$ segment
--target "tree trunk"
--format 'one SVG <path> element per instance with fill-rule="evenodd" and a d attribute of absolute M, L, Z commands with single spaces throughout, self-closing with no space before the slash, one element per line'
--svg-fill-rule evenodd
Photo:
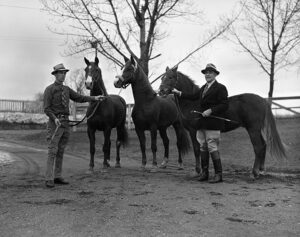
<path fill-rule="evenodd" d="M 269 88 L 268 97 L 271 98 L 273 97 L 274 84 L 275 70 L 275 60 L 276 50 L 274 50 L 272 51 L 271 62 L 270 69 L 270 73 L 269 77 L 270 75 Z"/>

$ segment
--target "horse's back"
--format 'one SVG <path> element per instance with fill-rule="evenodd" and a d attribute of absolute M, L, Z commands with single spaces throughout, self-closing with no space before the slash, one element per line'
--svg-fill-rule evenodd
<path fill-rule="evenodd" d="M 114 108 L 114 112 L 119 114 L 120 117 L 126 116 L 126 102 L 123 97 L 119 96 L 120 95 L 111 94 L 109 95 L 108 96 L 112 103 L 112 108 Z"/>
<path fill-rule="evenodd" d="M 236 95 L 228 98 L 229 104 L 228 110 L 225 113 L 225 117 L 233 121 L 234 122 L 225 122 L 225 131 L 229 131 L 241 126 L 247 128 L 254 127 L 261 128 L 263 125 L 266 112 L 267 105 L 267 101 L 259 95 L 248 93 Z"/>

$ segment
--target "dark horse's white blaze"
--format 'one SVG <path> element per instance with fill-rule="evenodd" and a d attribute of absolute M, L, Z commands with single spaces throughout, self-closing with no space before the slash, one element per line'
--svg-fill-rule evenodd
<path fill-rule="evenodd" d="M 142 170 L 145 170 L 146 164 L 147 162 L 145 148 L 145 131 L 149 130 L 151 134 L 151 147 L 153 158 L 151 171 L 155 172 L 157 169 L 157 160 L 156 156 L 157 148 L 157 130 L 158 130 L 163 141 L 165 150 L 164 155 L 164 160 L 161 166 L 162 168 L 166 168 L 169 156 L 169 140 L 167 134 L 167 129 L 169 126 L 173 126 L 175 130 L 177 138 L 178 160 L 179 168 L 182 169 L 182 155 L 188 151 L 189 147 L 189 143 L 188 136 L 183 126 L 181 118 L 175 103 L 173 95 L 166 98 L 159 97 L 153 89 L 150 84 L 147 77 L 139 65 L 138 66 L 132 57 L 129 59 L 125 58 L 125 66 L 123 70 L 122 75 L 118 76 L 114 84 L 118 88 L 124 87 L 131 84 L 135 103 L 132 112 L 132 117 L 137 135 L 139 139 L 142 156 Z"/>
<path fill-rule="evenodd" d="M 117 95 L 108 95 L 102 79 L 102 75 L 101 70 L 98 65 L 99 61 L 96 56 L 95 62 L 90 62 L 85 57 L 85 63 L 88 65 L 85 69 L 85 76 L 86 80 L 85 82 L 86 88 L 90 90 L 90 95 L 93 96 L 100 95 L 104 95 L 105 99 L 100 102 L 92 102 L 89 106 L 87 113 L 88 118 L 87 123 L 88 128 L 87 131 L 90 143 L 90 159 L 89 170 L 93 171 L 94 166 L 95 144 L 95 131 L 103 131 L 104 135 L 104 141 L 103 148 L 104 156 L 103 167 L 105 168 L 110 167 L 109 161 L 110 159 L 110 154 L 111 142 L 110 138 L 112 129 L 117 128 L 116 152 L 116 162 L 115 167 L 120 167 L 120 145 L 126 145 L 128 140 L 128 136 L 127 131 L 125 126 L 126 120 L 126 104 L 125 100 L 121 97 Z"/>
<path fill-rule="evenodd" d="M 280 158 L 285 158 L 285 150 L 277 130 L 275 121 L 269 103 L 263 98 L 257 95 L 247 93 L 229 97 L 229 107 L 224 117 L 235 122 L 225 122 L 225 129 L 220 132 L 225 132 L 233 130 L 239 127 L 244 127 L 248 133 L 254 149 L 255 159 L 252 171 L 253 175 L 255 178 L 259 177 L 260 172 L 263 172 L 265 168 L 265 158 L 267 145 L 269 145 L 271 154 Z M 201 122 L 201 117 L 190 111 L 201 111 L 200 102 L 201 98 L 194 101 L 183 99 L 179 97 L 179 105 L 186 128 L 189 132 L 193 145 L 196 164 L 195 171 L 200 174 L 200 149 L 196 137 L 196 132 Z M 168 67 L 160 85 L 160 94 L 171 94 L 173 87 L 184 92 L 190 92 L 197 88 L 197 85 L 187 76 L 180 72 L 176 68 L 170 69 Z M 263 138 L 262 131 L 265 131 L 267 141 Z"/>

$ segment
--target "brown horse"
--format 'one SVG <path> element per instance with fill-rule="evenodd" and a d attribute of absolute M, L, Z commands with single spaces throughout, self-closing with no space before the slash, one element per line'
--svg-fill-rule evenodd
<path fill-rule="evenodd" d="M 112 129 L 117 128 L 116 152 L 116 162 L 115 167 L 120 168 L 120 145 L 126 145 L 128 141 L 128 136 L 127 131 L 125 126 L 126 120 L 126 104 L 125 100 L 121 97 L 117 95 L 108 95 L 105 87 L 103 82 L 101 70 L 98 65 L 99 61 L 96 56 L 95 62 L 90 62 L 88 59 L 84 58 L 85 62 L 88 65 L 85 69 L 85 76 L 86 80 L 85 82 L 86 88 L 90 90 L 90 95 L 93 96 L 100 95 L 104 95 L 105 99 L 100 102 L 92 102 L 89 107 L 87 113 L 88 118 L 87 123 L 88 128 L 87 131 L 90 143 L 90 159 L 89 170 L 93 171 L 94 166 L 95 144 L 95 134 L 96 130 L 103 131 L 104 135 L 104 143 L 103 148 L 104 156 L 103 167 L 105 168 L 110 167 L 109 161 L 110 159 L 110 154 L 111 142 L 110 138 Z"/>
<path fill-rule="evenodd" d="M 125 58 L 125 65 L 121 76 L 117 76 L 118 80 L 115 83 L 115 87 L 119 88 L 131 84 L 135 103 L 132 112 L 132 117 L 137 135 L 138 136 L 142 153 L 142 170 L 144 170 L 147 162 L 145 150 L 145 131 L 150 129 L 151 135 L 151 148 L 153 156 L 152 168 L 151 171 L 157 171 L 157 165 L 156 153 L 157 149 L 157 131 L 158 129 L 163 142 L 165 150 L 164 155 L 164 161 L 161 168 L 165 168 L 168 161 L 169 153 L 169 140 L 167 134 L 167 128 L 172 125 L 175 130 L 177 138 L 177 146 L 179 155 L 178 160 L 179 168 L 182 169 L 182 155 L 188 151 L 189 145 L 188 135 L 184 128 L 179 112 L 174 101 L 174 97 L 170 96 L 166 98 L 159 97 L 151 86 L 146 75 L 140 67 L 136 63 L 132 57 L 129 59 Z"/>
<path fill-rule="evenodd" d="M 220 132 L 225 132 L 233 130 L 239 127 L 244 127 L 247 131 L 250 137 L 254 150 L 255 156 L 255 160 L 252 172 L 255 178 L 259 177 L 259 172 L 264 170 L 266 151 L 267 144 L 270 145 L 270 150 L 271 154 L 281 158 L 285 157 L 285 150 L 278 133 L 273 115 L 269 103 L 263 98 L 254 94 L 241 94 L 235 96 L 229 97 L 229 107 L 225 114 L 226 121 L 225 122 L 225 129 Z M 198 100 L 193 101 L 184 99 L 178 97 L 178 105 L 182 114 L 185 127 L 189 132 L 193 145 L 196 164 L 195 170 L 199 175 L 200 171 L 200 151 L 199 144 L 196 138 L 196 132 L 201 122 L 202 117 L 192 111 L 200 111 L 200 101 Z M 172 89 L 175 88 L 183 92 L 192 92 L 198 87 L 190 78 L 177 70 L 177 67 L 170 70 L 167 66 L 166 72 L 163 78 L 160 87 L 160 94 L 165 95 L 172 93 Z M 262 134 L 263 129 L 265 131 L 267 142 L 265 140 Z"/>

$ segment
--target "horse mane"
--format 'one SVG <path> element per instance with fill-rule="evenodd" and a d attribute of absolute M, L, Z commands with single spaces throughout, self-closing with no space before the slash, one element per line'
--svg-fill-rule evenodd
<path fill-rule="evenodd" d="M 100 70 L 100 74 L 99 83 L 100 87 L 103 92 L 104 96 L 107 96 L 108 95 L 107 90 L 104 84 L 104 82 L 102 76 L 102 72 L 100 68 L 98 67 Z"/>
<path fill-rule="evenodd" d="M 138 72 L 145 81 L 145 84 L 143 88 L 142 86 L 141 92 L 145 91 L 143 90 L 144 88 L 149 90 L 150 94 L 152 94 L 156 96 L 157 94 L 154 90 L 150 83 L 148 78 L 144 71 L 138 63 L 137 68 Z"/>
<path fill-rule="evenodd" d="M 199 87 L 196 83 L 195 85 L 195 81 L 193 80 L 188 76 L 179 71 L 177 71 L 178 75 L 178 80 L 179 84 L 183 87 L 182 89 L 186 90 L 191 92 L 192 90 L 192 93 L 198 90 L 199 88 Z"/>
<path fill-rule="evenodd" d="M 106 96 L 108 95 L 107 90 L 104 84 L 102 76 L 102 72 L 99 66 L 98 65 L 94 65 L 97 67 L 99 74 L 97 74 L 97 78 L 98 84 L 100 88 L 100 89 L 105 97 Z"/>

